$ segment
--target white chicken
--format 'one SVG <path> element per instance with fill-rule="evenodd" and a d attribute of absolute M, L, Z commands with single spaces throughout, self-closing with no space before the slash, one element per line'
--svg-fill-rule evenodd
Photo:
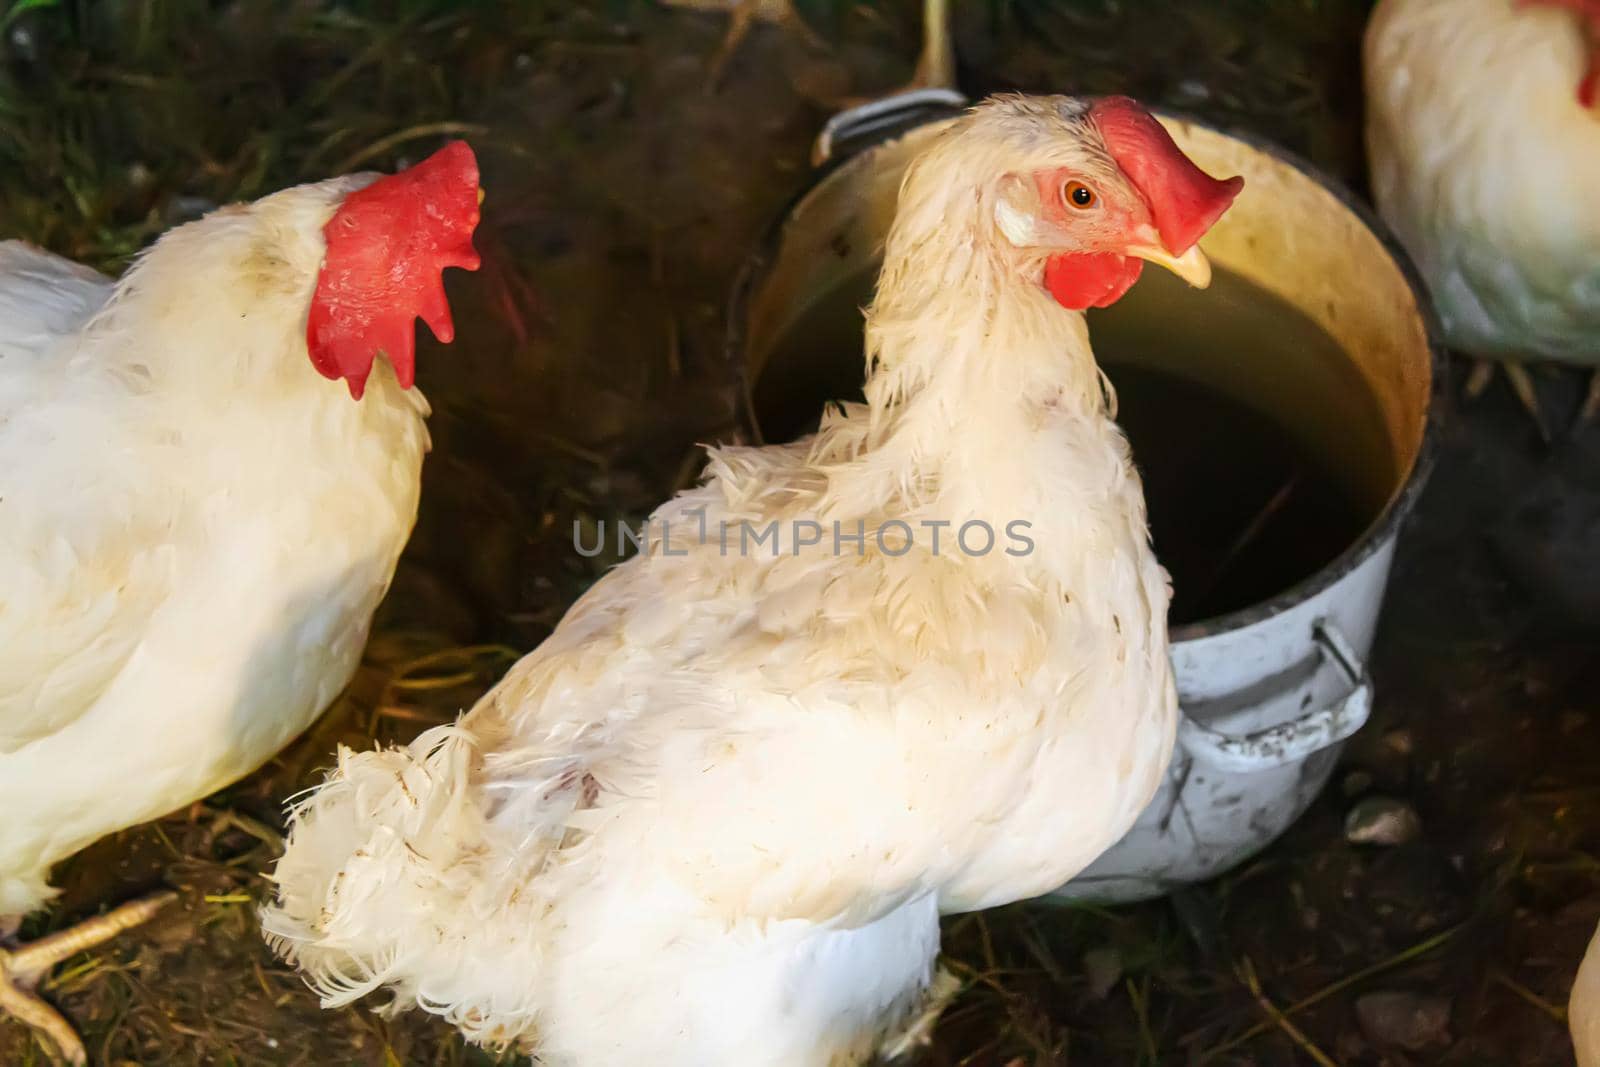
<path fill-rule="evenodd" d="M 1450 343 L 1473 356 L 1502 362 L 1522 402 L 1548 437 L 1523 360 L 1553 360 L 1589 367 L 1600 366 L 1600 135 L 1600 0 L 1382 0 L 1368 25 L 1364 57 L 1372 191 L 1382 214 L 1408 249 L 1427 281 Z M 1594 377 L 1580 417 L 1589 419 L 1600 406 L 1600 376 Z M 1491 362 L 1475 370 L 1468 392 L 1481 391 Z"/>
<path fill-rule="evenodd" d="M 457 142 L 399 176 L 358 175 L 291 189 L 246 206 L 228 207 L 164 235 L 117 283 L 21 242 L 0 243 L 0 812 L 0 935 L 51 898 L 51 865 L 102 836 L 190 803 L 255 769 L 309 724 L 349 681 L 416 515 L 428 406 L 412 386 L 415 317 L 420 314 L 442 340 L 453 333 L 439 274 L 444 266 L 477 267 L 470 240 L 478 215 L 477 165 L 470 148 Z M 0 1007 L 42 1031 L 71 1063 L 86 1059 L 70 1025 L 28 988 L 60 959 L 149 915 L 159 897 L 20 949 L 0 951 Z"/>
<path fill-rule="evenodd" d="M 1600 1067 L 1600 930 L 1591 940 L 1577 974 L 1570 994 L 1567 1015 L 1578 1067 Z"/>
<path fill-rule="evenodd" d="M 1242 180 L 1214 181 L 1183 156 L 1156 120 L 1131 100 L 1004 97 L 987 102 L 943 131 L 907 172 L 868 326 L 868 402 L 831 413 L 815 436 L 788 446 L 713 449 L 709 480 L 656 512 L 649 550 L 611 572 L 460 723 L 427 731 L 408 748 L 340 755 L 328 782 L 298 804 L 263 928 L 333 1006 L 388 986 L 397 1005 L 440 1013 L 479 1043 L 522 1045 L 552 1067 L 823 1067 L 899 1050 L 926 1031 L 948 984 L 933 977 L 940 917 L 1041 894 L 1065 882 L 1126 831 L 1161 780 L 1175 736 L 1175 697 L 1166 641 L 1167 584 L 1148 544 L 1143 496 L 1078 311 L 1120 298 L 1150 259 L 1203 286 L 1210 271 L 1195 242 L 1231 202 Z"/>

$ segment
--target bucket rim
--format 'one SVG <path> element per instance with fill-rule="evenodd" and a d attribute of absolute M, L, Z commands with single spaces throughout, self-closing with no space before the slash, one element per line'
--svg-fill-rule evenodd
<path fill-rule="evenodd" d="M 1429 362 L 1429 389 L 1420 442 L 1404 478 L 1362 534 L 1324 566 L 1268 598 L 1216 616 L 1168 627 L 1169 645 L 1202 640 L 1247 629 L 1285 613 L 1340 583 L 1395 537 L 1421 496 L 1437 458 L 1438 444 L 1449 398 L 1446 386 L 1448 355 L 1434 305 L 1416 264 L 1380 215 L 1347 185 L 1312 162 L 1255 131 L 1215 123 L 1187 111 L 1162 107 L 1151 109 L 1159 117 L 1229 137 L 1291 168 L 1326 191 L 1371 233 L 1399 271 L 1420 320 Z M 747 316 L 756 286 L 775 264 L 785 224 L 802 202 L 837 171 L 862 165 L 888 143 L 927 126 L 955 121 L 957 114 L 929 115 L 852 154 L 830 160 L 778 211 L 737 273 L 727 304 L 724 357 L 736 390 L 735 433 L 754 444 L 764 444 L 756 417 L 748 358 Z"/>

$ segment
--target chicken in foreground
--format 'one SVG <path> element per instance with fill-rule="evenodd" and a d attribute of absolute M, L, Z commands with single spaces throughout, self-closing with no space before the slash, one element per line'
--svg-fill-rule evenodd
<path fill-rule="evenodd" d="M 1423 272 L 1451 345 L 1483 360 L 1469 381 L 1469 393 L 1481 391 L 1494 364 L 1500 364 L 1546 439 L 1550 437 L 1524 362 L 1548 360 L 1591 368 L 1600 367 L 1600 75 L 1600 0 L 1382 0 L 1368 25 L 1364 56 L 1372 188 L 1377 205 Z M 1600 409 L 1600 375 L 1594 376 L 1579 419 L 1588 420 Z"/>
<path fill-rule="evenodd" d="M 1165 631 L 1169 588 L 1148 543 L 1143 495 L 1079 312 L 1121 298 L 1148 259 L 1204 286 L 1210 270 L 1195 242 L 1229 206 L 1243 180 L 1214 181 L 1184 156 L 1156 120 L 1131 100 L 1007 97 L 990 100 L 945 129 L 907 172 L 868 324 L 867 401 L 831 412 L 815 436 L 786 446 L 713 449 L 708 480 L 655 512 L 649 550 L 610 572 L 575 605 L 553 634 L 457 723 L 427 731 L 407 748 L 341 753 L 328 781 L 298 804 L 263 929 L 333 1007 L 386 988 L 395 1006 L 439 1013 L 480 1044 L 522 1046 L 549 1067 L 826 1067 L 903 1049 L 927 1031 L 950 982 L 934 976 L 940 917 L 1038 895 L 1063 884 L 1126 831 L 1160 782 L 1174 742 L 1176 706 Z"/>
<path fill-rule="evenodd" d="M 477 268 L 470 238 L 479 214 L 478 171 L 471 149 L 458 142 L 402 174 L 352 176 L 284 191 L 247 206 L 229 207 L 166 234 L 117 282 L 17 241 L 0 245 L 0 707 L 0 936 L 53 896 L 46 880 L 53 864 L 108 833 L 165 814 L 250 773 L 307 726 L 349 681 L 417 513 L 427 405 L 412 387 L 415 318 L 420 315 L 443 341 L 453 334 L 439 272 L 445 267 Z M 0 956 L 0 1008 L 34 1027 L 72 1064 L 87 1058 L 72 1028 L 30 988 L 59 961 L 149 917 L 172 896 L 164 893 Z"/>

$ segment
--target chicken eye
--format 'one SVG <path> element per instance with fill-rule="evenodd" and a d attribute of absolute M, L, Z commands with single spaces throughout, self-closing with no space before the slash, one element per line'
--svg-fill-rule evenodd
<path fill-rule="evenodd" d="M 1078 209 L 1086 209 L 1094 205 L 1097 199 L 1096 194 L 1089 188 L 1081 182 L 1073 181 L 1065 185 L 1063 191 L 1063 198 L 1066 203 Z"/>

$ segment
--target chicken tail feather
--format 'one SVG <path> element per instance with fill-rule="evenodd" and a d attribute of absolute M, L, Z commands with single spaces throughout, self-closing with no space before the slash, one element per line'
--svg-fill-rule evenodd
<path fill-rule="evenodd" d="M 341 746 L 337 766 L 325 782 L 294 804 L 287 848 L 275 871 L 276 899 L 262 910 L 262 928 L 274 951 L 301 970 L 326 1007 L 339 1007 L 386 986 L 393 991 L 392 1011 L 416 1005 L 445 1017 L 481 1044 L 526 1046 L 533 1038 L 535 1011 L 528 984 L 512 977 L 538 972 L 540 950 L 532 891 L 518 908 L 525 882 L 519 865 L 506 859 L 518 851 L 500 841 L 472 786 L 479 757 L 473 733 L 457 724 L 430 729 L 408 747 L 357 753 Z M 505 974 L 505 983 L 485 977 Z"/>

